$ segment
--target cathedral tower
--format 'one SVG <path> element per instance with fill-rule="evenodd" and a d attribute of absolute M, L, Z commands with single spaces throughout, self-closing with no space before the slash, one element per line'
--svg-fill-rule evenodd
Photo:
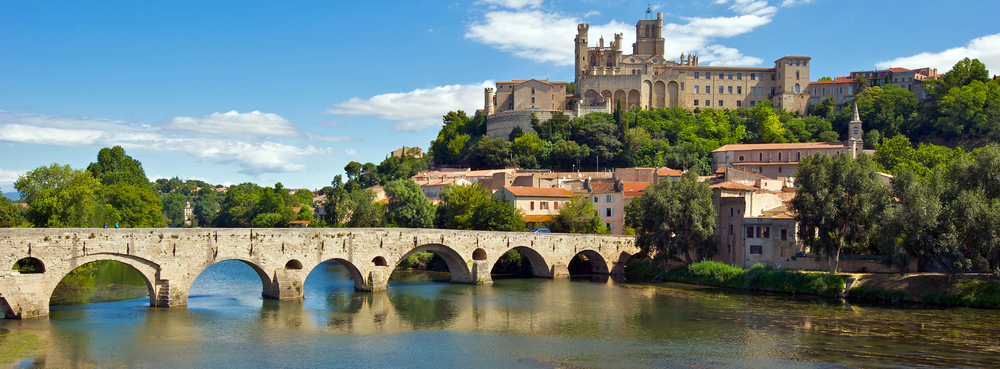
<path fill-rule="evenodd" d="M 657 20 L 640 20 L 636 25 L 636 43 L 633 44 L 633 54 L 638 55 L 652 55 L 663 56 L 664 52 L 664 39 L 662 35 L 662 26 L 663 16 L 662 12 L 657 12 Z"/>

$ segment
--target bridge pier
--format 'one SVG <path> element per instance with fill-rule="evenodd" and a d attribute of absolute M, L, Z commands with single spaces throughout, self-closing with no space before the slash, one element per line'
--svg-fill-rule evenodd
<path fill-rule="evenodd" d="M 271 288 L 263 288 L 262 297 L 281 300 L 286 299 L 301 299 L 304 295 L 303 289 L 305 277 L 301 269 L 279 269 L 274 271 L 271 283 Z"/>
<path fill-rule="evenodd" d="M 485 260 L 473 260 L 472 265 L 472 275 L 478 285 L 492 284 L 493 282 L 491 276 L 491 270 L 489 262 Z"/>
<path fill-rule="evenodd" d="M 570 274 L 568 268 L 568 264 L 562 263 L 554 263 L 551 268 L 551 278 L 556 279 L 569 278 Z"/>
<path fill-rule="evenodd" d="M 360 280 L 355 279 L 355 290 L 361 292 L 371 292 L 386 291 L 389 278 L 392 272 L 392 267 L 382 266 L 384 267 L 374 267 L 368 270 L 364 280 Z"/>

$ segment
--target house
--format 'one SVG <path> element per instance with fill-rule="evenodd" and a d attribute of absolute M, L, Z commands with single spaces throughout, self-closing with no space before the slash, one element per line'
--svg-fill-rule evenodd
<path fill-rule="evenodd" d="M 574 197 L 573 193 L 561 188 L 544 188 L 504 186 L 494 194 L 494 198 L 507 202 L 512 202 L 517 208 L 522 210 L 524 214 L 524 219 L 529 228 L 534 228 L 540 223 L 550 222 L 559 212 L 560 207 L 564 206 Z"/>

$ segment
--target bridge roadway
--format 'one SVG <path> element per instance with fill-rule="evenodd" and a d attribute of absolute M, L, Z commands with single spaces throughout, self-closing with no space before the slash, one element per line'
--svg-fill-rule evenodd
<path fill-rule="evenodd" d="M 499 258 L 511 248 L 520 250 L 531 263 L 534 277 L 561 278 L 569 276 L 568 265 L 576 255 L 581 254 L 589 261 L 594 272 L 600 274 L 621 274 L 628 259 L 639 251 L 632 236 L 589 235 L 552 233 L 498 232 L 403 228 L 239 229 L 191 229 L 169 228 L 101 229 L 81 228 L 15 229 L 0 229 L 0 307 L 8 320 L 48 316 L 50 296 L 62 278 L 81 265 L 99 260 L 113 260 L 132 266 L 144 276 L 149 291 L 150 307 L 186 306 L 189 288 L 200 273 L 215 263 L 236 259 L 252 267 L 262 280 L 263 297 L 274 299 L 299 299 L 303 297 L 302 286 L 311 270 L 324 261 L 335 260 L 349 269 L 357 291 L 385 291 L 389 277 L 398 263 L 415 252 L 430 251 L 442 257 L 450 269 L 452 283 L 491 284 L 490 272 Z M 29 259 L 40 267 L 36 273 L 23 273 L 12 268 L 21 259 Z"/>

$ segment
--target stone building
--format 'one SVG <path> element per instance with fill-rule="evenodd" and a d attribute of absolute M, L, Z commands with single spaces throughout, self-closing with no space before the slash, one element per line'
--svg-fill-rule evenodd
<path fill-rule="evenodd" d="M 606 46 L 602 35 L 595 48 L 589 46 L 589 25 L 585 23 L 578 24 L 578 33 L 575 39 L 575 88 L 579 106 L 616 106 L 620 103 L 623 108 L 681 107 L 686 109 L 703 108 L 735 108 L 750 107 L 763 100 L 771 100 L 774 107 L 792 111 L 804 112 L 808 101 L 810 58 L 803 56 L 787 56 L 776 60 L 773 68 L 701 66 L 697 56 L 681 54 L 679 60 L 668 60 L 664 55 L 664 38 L 662 32 L 662 13 L 657 13 L 657 20 L 640 20 L 636 25 L 636 41 L 632 46 L 632 54 L 624 54 L 623 34 L 615 34 L 612 42 Z"/>
<path fill-rule="evenodd" d="M 533 115 L 543 122 L 558 114 L 580 117 L 592 112 L 611 112 L 620 104 L 624 109 L 639 108 L 681 107 L 686 109 L 703 108 L 748 108 L 769 99 L 774 107 L 790 111 L 804 112 L 809 101 L 808 86 L 811 57 L 790 55 L 776 60 L 773 68 L 706 66 L 699 65 L 699 56 L 681 54 L 678 60 L 668 59 L 665 55 L 662 13 L 657 13 L 657 19 L 639 20 L 636 25 L 636 41 L 632 46 L 632 54 L 624 54 L 623 34 L 615 34 L 613 41 L 606 45 L 602 35 L 594 47 L 589 45 L 589 23 L 579 23 L 575 40 L 575 94 L 566 94 L 566 82 L 530 79 L 497 82 L 496 89 L 485 88 L 484 112 L 487 116 L 487 134 L 493 137 L 507 137 L 514 127 L 519 127 L 526 132 L 531 132 L 530 121 Z"/>
<path fill-rule="evenodd" d="M 559 212 L 560 207 L 565 206 L 575 195 L 571 192 L 565 189 L 559 188 L 543 188 L 527 187 L 505 186 L 494 193 L 494 198 L 507 202 L 511 202 L 524 213 L 524 219 L 529 228 L 533 228 L 539 223 L 543 223 L 551 221 Z"/>

